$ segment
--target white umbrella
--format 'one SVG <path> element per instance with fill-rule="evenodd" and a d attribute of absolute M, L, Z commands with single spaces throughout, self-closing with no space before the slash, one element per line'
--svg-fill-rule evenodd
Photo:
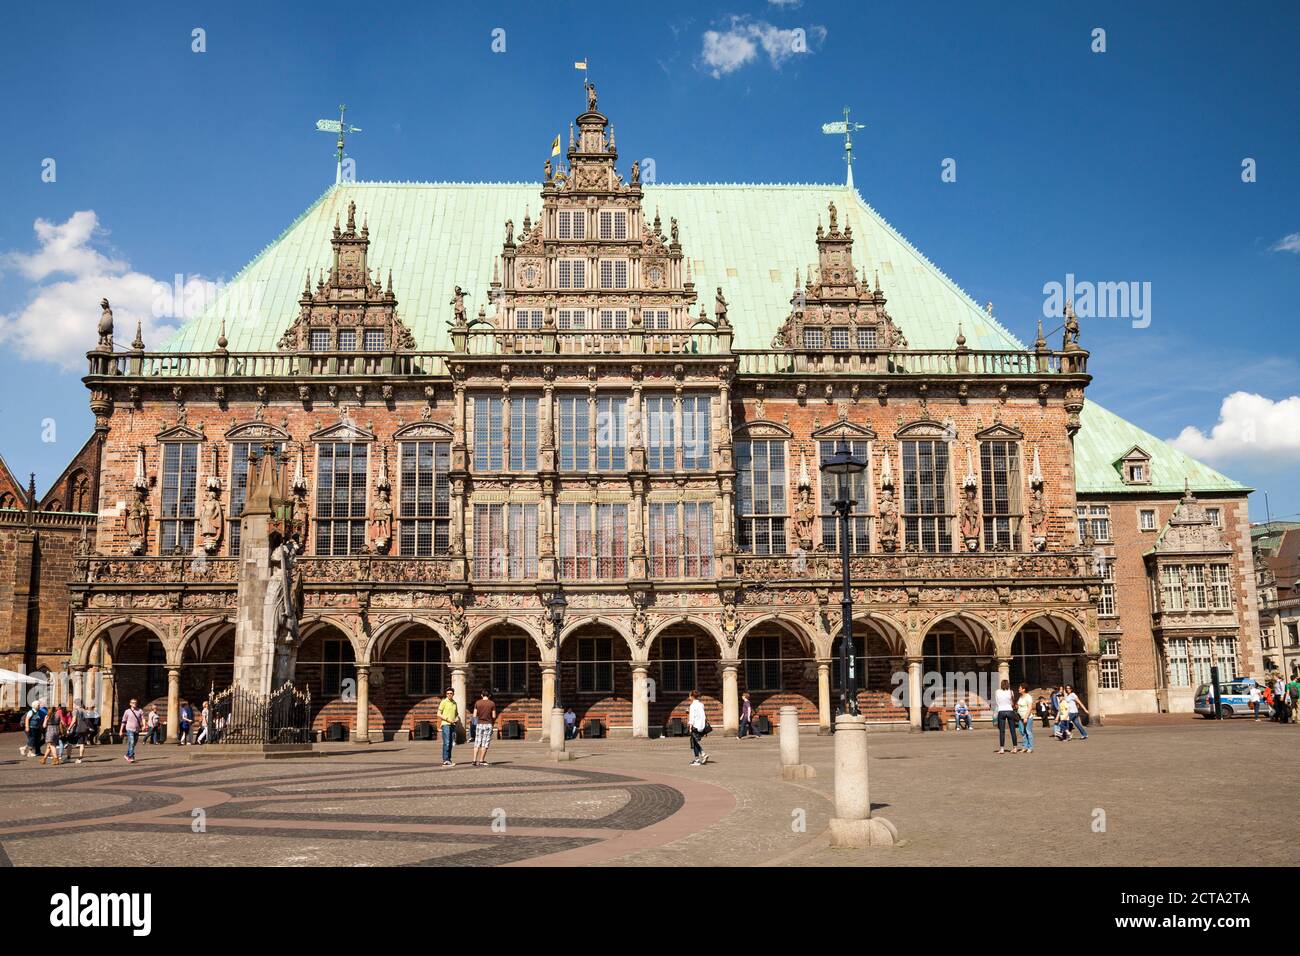
<path fill-rule="evenodd" d="M 0 669 L 0 683 L 43 684 L 49 683 L 47 679 L 31 675 L 27 675 L 3 669 Z"/>

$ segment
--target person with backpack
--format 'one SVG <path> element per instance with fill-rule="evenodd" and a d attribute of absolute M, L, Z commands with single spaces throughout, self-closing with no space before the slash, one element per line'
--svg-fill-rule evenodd
<path fill-rule="evenodd" d="M 75 762 L 81 765 L 87 739 L 91 733 L 91 727 L 88 717 L 87 711 L 83 708 L 82 701 L 75 699 L 74 704 L 72 728 L 66 747 L 77 746 L 78 752 Z"/>
<path fill-rule="evenodd" d="M 60 712 L 63 708 L 47 711 L 44 721 L 44 741 L 45 747 L 39 762 L 44 765 L 47 759 L 52 757 L 52 765 L 59 765 L 60 761 L 59 752 L 62 726 Z"/>
<path fill-rule="evenodd" d="M 128 763 L 135 763 L 135 748 L 139 735 L 145 724 L 144 712 L 139 708 L 137 698 L 131 698 L 128 707 L 123 713 L 121 723 L 121 733 L 127 744 L 125 759 Z"/>
<path fill-rule="evenodd" d="M 180 701 L 179 718 L 178 743 L 182 745 L 189 745 L 189 733 L 194 717 L 193 711 L 187 700 Z"/>
<path fill-rule="evenodd" d="M 690 702 L 688 714 L 688 723 L 691 745 L 694 758 L 690 766 L 701 766 L 707 763 L 709 755 L 703 751 L 701 743 L 703 737 L 710 732 L 711 728 L 708 724 L 704 706 L 697 690 L 691 690 L 689 696 Z"/>

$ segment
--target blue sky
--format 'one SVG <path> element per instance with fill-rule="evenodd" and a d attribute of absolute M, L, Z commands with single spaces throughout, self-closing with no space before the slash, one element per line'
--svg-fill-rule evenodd
<path fill-rule="evenodd" d="M 1091 397 L 1269 495 L 1273 516 L 1300 513 L 1300 351 L 1289 319 L 1300 296 L 1300 76 L 1294 60 L 1300 17 L 1295 4 L 1117 3 L 834 3 L 472 4 L 75 3 L 51 2 L 7 8 L 0 38 L 0 77 L 8 90 L 0 166 L 0 453 L 20 475 L 34 470 L 43 491 L 93 427 L 77 355 L 94 344 L 99 297 L 150 303 L 154 280 L 230 278 L 333 181 L 332 138 L 312 128 L 345 100 L 361 133 L 350 146 L 360 180 L 534 180 L 551 139 L 583 105 L 574 59 L 586 56 L 625 155 L 654 156 L 658 181 L 835 182 L 844 176 L 839 145 L 818 131 L 848 103 L 862 123 L 854 178 L 868 201 L 1016 334 L 1031 341 L 1048 281 L 1150 282 L 1150 325 L 1136 329 L 1128 318 L 1084 319 L 1084 344 L 1093 352 Z M 147 345 L 159 344 L 168 317 L 146 326 Z M 206 52 L 191 51 L 193 29 L 206 31 Z M 944 159 L 956 160 L 956 182 L 941 181 Z M 42 182 L 44 160 L 55 160 L 55 182 Z M 803 30 L 806 52 L 790 49 L 794 29 Z M 1255 162 L 1256 182 L 1241 181 L 1246 158 Z M 1092 52 L 1097 27 L 1105 30 L 1105 53 Z M 505 31 L 505 53 L 491 50 L 497 28 Z M 1264 518 L 1263 494 L 1254 495 L 1251 514 Z"/>

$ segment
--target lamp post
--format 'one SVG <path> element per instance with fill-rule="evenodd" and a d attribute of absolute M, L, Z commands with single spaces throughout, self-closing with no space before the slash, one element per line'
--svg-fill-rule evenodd
<path fill-rule="evenodd" d="M 557 586 L 545 603 L 549 620 L 553 629 L 555 644 L 555 664 L 556 670 L 554 700 L 554 706 L 556 710 L 560 708 L 562 677 L 560 667 L 560 656 L 561 652 L 559 634 L 567 607 L 567 601 L 561 589 Z"/>
<path fill-rule="evenodd" d="M 852 478 L 865 472 L 867 462 L 854 456 L 848 444 L 841 437 L 834 453 L 821 464 L 821 471 L 836 478 L 836 499 L 833 504 L 839 517 L 840 545 L 842 564 L 842 609 L 840 663 L 841 712 L 857 716 L 859 712 L 857 697 L 857 680 L 854 657 L 852 614 L 852 598 L 850 582 L 850 538 L 849 519 L 854 502 L 852 498 Z"/>

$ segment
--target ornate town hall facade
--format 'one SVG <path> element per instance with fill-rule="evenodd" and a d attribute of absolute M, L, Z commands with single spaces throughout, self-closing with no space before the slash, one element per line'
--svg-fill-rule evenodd
<path fill-rule="evenodd" d="M 155 701 L 169 712 L 233 681 L 241 626 L 261 612 L 248 567 L 267 560 L 266 523 L 248 524 L 253 510 L 302 542 L 295 681 L 311 688 L 317 728 L 340 722 L 357 738 L 403 735 L 433 715 L 441 691 L 491 689 L 501 711 L 536 735 L 555 701 L 616 732 L 654 734 L 698 687 L 719 726 L 736 727 L 739 695 L 747 690 L 762 713 L 795 702 L 805 723 L 828 728 L 838 694 L 839 534 L 819 465 L 841 439 L 869 464 L 853 488 L 850 558 L 863 712 L 874 722 L 921 725 L 925 673 L 999 672 L 1035 686 L 1073 682 L 1095 709 L 1184 709 L 1203 660 L 1235 673 L 1260 669 L 1249 546 L 1240 547 L 1247 491 L 1085 401 L 1090 359 L 1068 310 L 1060 341 L 1023 347 L 846 187 L 642 186 L 637 162 L 620 171 L 613 131 L 590 89 L 565 158 L 537 185 L 336 185 L 230 284 L 223 299 L 154 353 L 137 337 L 124 349 L 106 301 L 87 379 L 100 450 L 97 531 L 77 561 L 68 665 L 82 691 Z M 889 696 L 902 683 L 913 691 L 904 707 Z"/>

